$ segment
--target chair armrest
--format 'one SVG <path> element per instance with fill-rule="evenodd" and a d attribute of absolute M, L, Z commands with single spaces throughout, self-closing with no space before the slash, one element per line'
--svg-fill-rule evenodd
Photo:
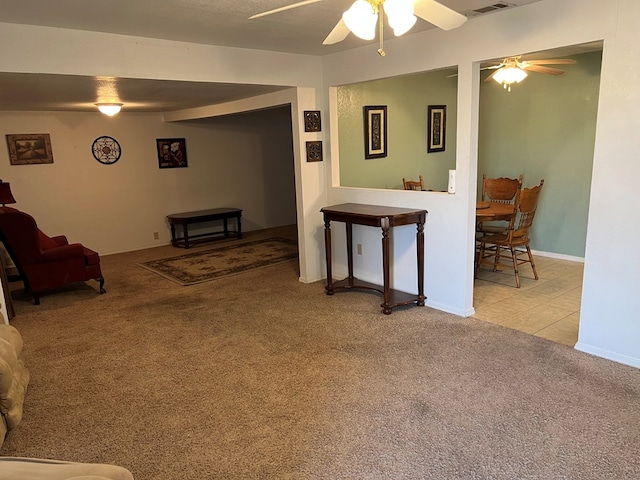
<path fill-rule="evenodd" d="M 53 237 L 50 238 L 55 241 L 58 245 L 63 246 L 68 245 L 69 243 L 66 237 L 67 236 L 61 235 Z"/>
<path fill-rule="evenodd" d="M 84 258 L 84 247 L 78 243 L 62 246 L 44 251 L 38 260 L 38 263 L 45 263 L 61 261 L 73 258 Z"/>

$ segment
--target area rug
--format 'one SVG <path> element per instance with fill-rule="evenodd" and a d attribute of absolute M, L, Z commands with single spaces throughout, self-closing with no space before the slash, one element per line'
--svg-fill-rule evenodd
<path fill-rule="evenodd" d="M 235 244 L 168 258 L 140 263 L 138 265 L 181 285 L 191 285 L 272 265 L 297 259 L 298 253 L 297 244 L 294 240 L 277 237 L 239 244 Z"/>

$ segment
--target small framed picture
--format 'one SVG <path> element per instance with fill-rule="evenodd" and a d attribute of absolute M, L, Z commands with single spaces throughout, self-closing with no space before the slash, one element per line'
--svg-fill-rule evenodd
<path fill-rule="evenodd" d="M 428 142 L 427 149 L 428 153 L 445 151 L 446 129 L 446 105 L 430 105 L 428 108 Z"/>
<path fill-rule="evenodd" d="M 321 132 L 321 115 L 320 111 L 304 111 L 305 132 Z"/>
<path fill-rule="evenodd" d="M 387 106 L 364 106 L 365 159 L 381 158 L 387 156 Z"/>
<path fill-rule="evenodd" d="M 318 162 L 323 161 L 322 141 L 306 141 L 306 148 L 307 162 Z"/>
<path fill-rule="evenodd" d="M 11 165 L 46 164 L 54 163 L 52 151 L 50 136 L 49 134 L 7 134 L 6 137 L 8 146 L 10 162 Z"/>
<path fill-rule="evenodd" d="M 159 165 L 159 168 L 184 168 L 188 166 L 187 159 L 186 142 L 186 138 L 164 138 L 160 139 L 157 139 L 157 149 Z"/>

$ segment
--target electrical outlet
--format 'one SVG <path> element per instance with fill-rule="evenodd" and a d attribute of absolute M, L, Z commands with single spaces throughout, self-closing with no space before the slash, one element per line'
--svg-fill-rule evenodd
<path fill-rule="evenodd" d="M 153 232 L 153 236 L 154 240 L 158 240 L 159 238 L 159 232 Z"/>
<path fill-rule="evenodd" d="M 362 244 L 357 244 L 357 255 L 362 255 Z"/>

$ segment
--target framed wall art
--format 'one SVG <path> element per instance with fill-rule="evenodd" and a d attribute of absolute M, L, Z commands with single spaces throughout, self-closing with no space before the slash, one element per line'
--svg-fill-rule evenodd
<path fill-rule="evenodd" d="M 50 136 L 49 134 L 6 134 L 10 161 L 10 165 L 47 164 L 54 163 L 52 151 Z"/>
<path fill-rule="evenodd" d="M 115 138 L 108 136 L 100 136 L 95 139 L 92 145 L 92 153 L 95 159 L 102 164 L 108 165 L 116 163 L 121 158 L 121 147 L 119 143 Z"/>
<path fill-rule="evenodd" d="M 186 142 L 186 138 L 164 138 L 160 139 L 157 139 L 157 151 L 159 164 L 159 168 L 184 168 L 188 166 L 187 159 Z"/>
<path fill-rule="evenodd" d="M 428 142 L 427 149 L 428 153 L 445 151 L 446 131 L 446 105 L 430 105 L 428 108 Z"/>
<path fill-rule="evenodd" d="M 323 161 L 322 141 L 306 141 L 306 148 L 307 162 L 318 162 Z"/>
<path fill-rule="evenodd" d="M 304 111 L 305 132 L 321 132 L 321 115 L 320 111 Z"/>
<path fill-rule="evenodd" d="M 365 159 L 381 158 L 387 156 L 387 106 L 364 106 Z"/>

